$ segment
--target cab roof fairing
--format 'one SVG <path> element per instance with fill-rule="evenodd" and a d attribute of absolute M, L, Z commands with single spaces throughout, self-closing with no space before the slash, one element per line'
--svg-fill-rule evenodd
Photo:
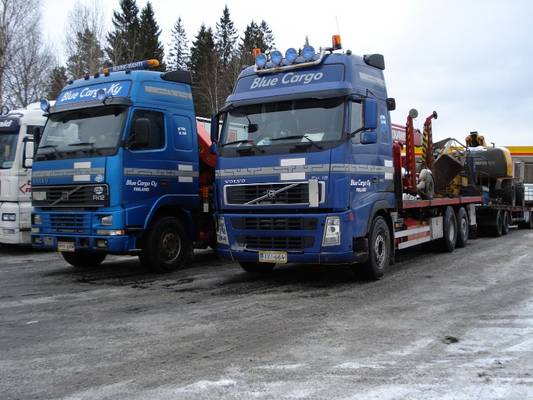
<path fill-rule="evenodd" d="M 355 55 L 332 53 L 325 56 L 323 62 L 318 65 L 294 70 L 280 71 L 267 74 L 256 74 L 254 66 L 249 66 L 242 71 L 238 79 L 233 92 L 228 98 L 224 108 L 262 102 L 270 102 L 304 98 L 319 98 L 338 97 L 354 95 L 363 97 L 369 95 L 384 100 L 388 97 L 382 71 L 365 63 L 362 57 Z M 288 85 L 284 86 L 280 80 L 298 79 L 295 75 L 303 76 L 309 80 L 306 84 L 303 78 L 298 80 L 304 84 Z M 322 71 L 327 79 L 319 79 L 315 81 L 309 78 L 312 74 L 320 74 Z M 334 71 L 327 71 L 336 65 L 343 67 L 342 76 L 337 70 L 336 77 Z M 272 83 L 275 78 L 279 79 L 273 85 Z"/>

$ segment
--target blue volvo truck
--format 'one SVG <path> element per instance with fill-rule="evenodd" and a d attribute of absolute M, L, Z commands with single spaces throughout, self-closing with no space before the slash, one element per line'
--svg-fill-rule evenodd
<path fill-rule="evenodd" d="M 99 265 L 108 254 L 127 254 L 138 255 L 142 263 L 154 271 L 169 271 L 179 267 L 190 258 L 195 245 L 205 247 L 214 241 L 210 187 L 214 178 L 214 157 L 204 151 L 209 145 L 209 122 L 197 122 L 192 98 L 190 73 L 185 71 L 159 72 L 143 70 L 156 62 L 150 60 L 104 70 L 99 73 L 69 83 L 59 95 L 53 107 L 44 99 L 41 105 L 48 118 L 33 164 L 32 184 L 33 188 L 32 243 L 35 248 L 59 250 L 67 262 L 76 267 Z M 201 132 L 204 124 L 208 130 Z"/>
<path fill-rule="evenodd" d="M 300 51 L 290 48 L 284 55 L 278 51 L 256 55 L 255 64 L 242 71 L 224 107 L 212 120 L 212 138 L 217 154 L 216 183 L 217 209 L 216 213 L 218 252 L 223 258 L 238 261 L 247 272 L 258 273 L 269 271 L 277 264 L 292 263 L 319 264 L 353 264 L 374 279 L 382 277 L 388 265 L 394 261 L 394 251 L 434 240 L 448 251 L 466 244 L 469 229 L 476 225 L 474 204 L 482 199 L 474 193 L 436 198 L 424 194 L 431 177 L 429 172 L 416 177 L 417 187 L 407 187 L 399 144 L 393 140 L 390 113 L 395 107 L 395 100 L 388 97 L 383 72 L 385 68 L 384 57 L 378 54 L 358 56 L 348 51 L 338 52 L 338 41 L 333 47 L 317 51 L 310 45 Z"/>

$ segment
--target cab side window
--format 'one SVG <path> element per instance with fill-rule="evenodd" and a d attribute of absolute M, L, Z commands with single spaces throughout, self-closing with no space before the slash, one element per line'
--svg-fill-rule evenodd
<path fill-rule="evenodd" d="M 362 104 L 358 102 L 353 101 L 351 102 L 350 117 L 350 132 L 353 133 L 362 126 Z M 352 143 L 356 144 L 360 143 L 360 134 L 356 134 L 352 139 Z"/>
<path fill-rule="evenodd" d="M 145 110 L 135 110 L 132 120 L 131 127 L 130 138 L 134 133 L 135 121 L 140 118 L 145 118 L 149 120 L 150 124 L 150 134 L 148 143 L 145 145 L 134 144 L 130 149 L 135 151 L 160 149 L 165 146 L 164 114 L 160 112 Z"/>

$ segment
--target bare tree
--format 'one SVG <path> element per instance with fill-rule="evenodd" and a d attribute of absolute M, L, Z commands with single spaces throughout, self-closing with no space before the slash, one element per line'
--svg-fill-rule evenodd
<path fill-rule="evenodd" d="M 35 25 L 40 19 L 39 3 L 35 0 L 0 0 L 0 99 L 4 102 L 6 98 L 5 88 L 6 84 L 6 68 L 11 65 L 12 61 L 24 46 L 24 42 L 20 39 L 25 36 L 28 30 L 34 29 Z M 37 12 L 37 19 L 35 14 Z"/>

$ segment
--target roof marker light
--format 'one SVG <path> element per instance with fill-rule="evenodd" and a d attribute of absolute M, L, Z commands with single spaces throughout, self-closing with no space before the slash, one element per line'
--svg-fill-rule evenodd
<path fill-rule="evenodd" d="M 332 36 L 332 48 L 333 50 L 337 50 L 342 49 L 341 38 L 339 34 L 336 34 Z"/>
<path fill-rule="evenodd" d="M 305 61 L 312 61 L 315 55 L 315 50 L 312 46 L 306 45 L 303 49 L 302 54 Z"/>
<path fill-rule="evenodd" d="M 40 107 L 43 112 L 49 112 L 50 106 L 50 102 L 46 99 L 41 99 L 40 102 Z"/>
<path fill-rule="evenodd" d="M 258 69 L 264 68 L 267 62 L 267 58 L 265 54 L 261 53 L 257 55 L 255 59 L 255 63 Z"/>
<path fill-rule="evenodd" d="M 282 53 L 280 51 L 276 50 L 274 50 L 270 55 L 272 63 L 275 65 L 273 66 L 278 66 L 281 64 L 283 57 Z"/>
<path fill-rule="evenodd" d="M 289 48 L 285 53 L 285 59 L 288 64 L 290 64 L 294 63 L 294 62 L 298 56 L 298 52 L 293 48 Z"/>

